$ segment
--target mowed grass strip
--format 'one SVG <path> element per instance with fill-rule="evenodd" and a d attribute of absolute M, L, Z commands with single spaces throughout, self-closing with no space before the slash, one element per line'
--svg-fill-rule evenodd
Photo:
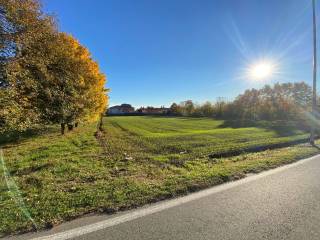
<path fill-rule="evenodd" d="M 267 144 L 283 141 L 287 141 L 306 136 L 304 132 L 296 129 L 290 125 L 283 126 L 272 123 L 263 123 L 248 127 L 229 127 L 226 122 L 209 119 L 150 117 L 108 117 L 104 119 L 105 131 L 98 141 L 95 137 L 96 125 L 92 124 L 78 128 L 64 136 L 60 136 L 58 127 L 51 128 L 48 132 L 42 131 L 41 135 L 33 135 L 19 142 L 4 145 L 4 158 L 11 179 L 15 181 L 20 190 L 25 206 L 36 223 L 39 229 L 47 228 L 64 221 L 92 212 L 104 212 L 109 213 L 180 195 L 227 181 L 243 177 L 249 172 L 257 172 L 295 161 L 319 153 L 318 149 L 302 144 L 290 147 L 218 159 L 209 158 L 208 153 L 258 144 Z M 2 168 L 0 168 L 0 231 L 1 235 L 33 230 L 32 223 L 24 214 L 5 184 Z"/>

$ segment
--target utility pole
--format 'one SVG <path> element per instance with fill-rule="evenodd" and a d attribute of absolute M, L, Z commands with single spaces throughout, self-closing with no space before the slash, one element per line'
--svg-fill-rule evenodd
<path fill-rule="evenodd" d="M 310 142 L 312 145 L 315 144 L 315 127 L 313 122 L 315 121 L 317 108 L 316 104 L 317 104 L 316 84 L 317 74 L 317 35 L 316 30 L 317 32 L 316 23 L 316 5 L 315 0 L 312 0 L 313 16 L 313 86 L 312 105 L 312 115 L 314 119 L 311 122 L 311 127 Z"/>

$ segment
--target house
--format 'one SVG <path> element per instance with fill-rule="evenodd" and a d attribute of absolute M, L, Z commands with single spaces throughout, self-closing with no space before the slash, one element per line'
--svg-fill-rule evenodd
<path fill-rule="evenodd" d="M 113 115 L 123 115 L 133 113 L 135 112 L 135 109 L 129 104 L 120 104 L 122 105 L 117 105 L 109 108 L 108 110 L 108 114 Z"/>
<path fill-rule="evenodd" d="M 168 108 L 163 107 L 159 108 L 152 107 L 148 107 L 146 108 L 142 107 L 136 111 L 139 113 L 149 115 L 161 115 L 168 114 L 168 113 L 170 109 Z"/>

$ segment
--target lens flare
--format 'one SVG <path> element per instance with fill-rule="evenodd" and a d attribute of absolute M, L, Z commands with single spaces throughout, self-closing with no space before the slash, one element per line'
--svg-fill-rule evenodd
<path fill-rule="evenodd" d="M 266 61 L 262 61 L 254 64 L 249 67 L 248 72 L 250 79 L 257 80 L 263 80 L 272 76 L 275 71 L 275 65 L 270 62 Z"/>
<path fill-rule="evenodd" d="M 32 218 L 30 213 L 27 208 L 25 204 L 21 193 L 13 178 L 14 177 L 11 177 L 9 172 L 6 167 L 3 155 L 3 152 L 1 148 L 0 149 L 0 165 L 3 171 L 3 174 L 8 191 L 12 198 L 23 213 L 27 219 L 29 219 L 32 223 L 34 228 L 37 229 L 38 229 L 37 225 L 33 218 Z"/>

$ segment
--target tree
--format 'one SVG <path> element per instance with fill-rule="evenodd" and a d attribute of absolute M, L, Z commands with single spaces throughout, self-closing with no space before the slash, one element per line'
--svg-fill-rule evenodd
<path fill-rule="evenodd" d="M 214 113 L 215 117 L 220 118 L 222 118 L 224 114 L 224 110 L 226 103 L 226 102 L 223 97 L 218 97 L 214 105 Z"/>
<path fill-rule="evenodd" d="M 282 120 L 289 119 L 294 119 L 298 120 L 302 118 L 304 114 L 310 110 L 312 90 L 306 83 L 300 82 L 302 83 L 285 83 L 281 84 L 277 83 L 274 86 L 266 85 L 261 89 L 257 90 L 257 89 L 246 90 L 243 94 L 239 95 L 232 104 L 234 105 L 234 110 L 237 117 L 245 119 L 256 120 L 262 119 L 265 120 L 273 120 L 278 119 Z"/>
<path fill-rule="evenodd" d="M 189 116 L 193 115 L 195 109 L 194 102 L 193 104 L 192 100 L 188 100 L 180 103 L 181 112 L 183 116 Z"/>
<path fill-rule="evenodd" d="M 214 113 L 214 107 L 211 102 L 208 101 L 206 102 L 202 105 L 199 106 L 201 115 L 202 116 L 212 117 Z"/>
<path fill-rule="evenodd" d="M 107 91 L 104 87 L 106 80 L 105 75 L 100 72 L 98 64 L 92 60 L 90 52 L 71 36 L 61 32 L 58 36 L 56 47 L 52 53 L 52 58 L 48 66 L 49 72 L 49 94 L 42 94 L 46 91 L 41 91 L 38 98 L 42 100 L 39 107 L 44 114 L 43 116 L 49 123 L 61 123 L 61 132 L 64 133 L 64 128 L 67 123 L 70 127 L 74 122 L 98 120 L 99 116 L 104 112 L 107 102 Z"/>
<path fill-rule="evenodd" d="M 222 98 L 218 98 L 216 102 L 212 105 L 209 101 L 203 104 L 195 104 L 190 100 L 183 102 L 178 105 L 174 103 L 171 107 L 171 112 L 178 112 L 185 116 L 203 116 L 227 119 L 250 120 L 297 120 L 301 122 L 306 122 L 309 113 L 311 109 L 312 88 L 302 81 L 297 83 L 277 83 L 272 86 L 266 85 L 260 89 L 249 89 L 237 96 L 233 102 L 227 102 Z"/>
<path fill-rule="evenodd" d="M 105 109 L 107 102 L 107 91 L 104 87 L 106 79 L 104 75 L 100 72 L 98 64 L 92 60 L 90 52 L 71 36 L 64 33 L 58 32 L 54 19 L 41 11 L 41 6 L 39 0 L 0 0 L 0 95 L 3 100 L 0 104 L 0 126 L 2 131 L 13 129 L 23 130 L 36 124 L 53 123 L 60 123 L 62 134 L 67 123 L 71 130 L 74 122 L 96 120 Z"/>
<path fill-rule="evenodd" d="M 179 105 L 175 103 L 173 103 L 170 107 L 170 113 L 173 115 L 180 115 L 181 114 Z"/>
<path fill-rule="evenodd" d="M 56 30 L 54 22 L 52 18 L 42 13 L 39 1 L 35 0 L 0 0 L 0 94 L 2 98 L 1 105 L 0 118 L 1 130 L 6 131 L 10 129 L 21 130 L 25 129 L 39 122 L 40 119 L 38 109 L 33 104 L 33 99 L 37 90 L 37 82 L 45 78 L 46 72 L 43 62 L 45 61 L 43 50 L 47 47 L 48 39 L 53 35 Z"/>

